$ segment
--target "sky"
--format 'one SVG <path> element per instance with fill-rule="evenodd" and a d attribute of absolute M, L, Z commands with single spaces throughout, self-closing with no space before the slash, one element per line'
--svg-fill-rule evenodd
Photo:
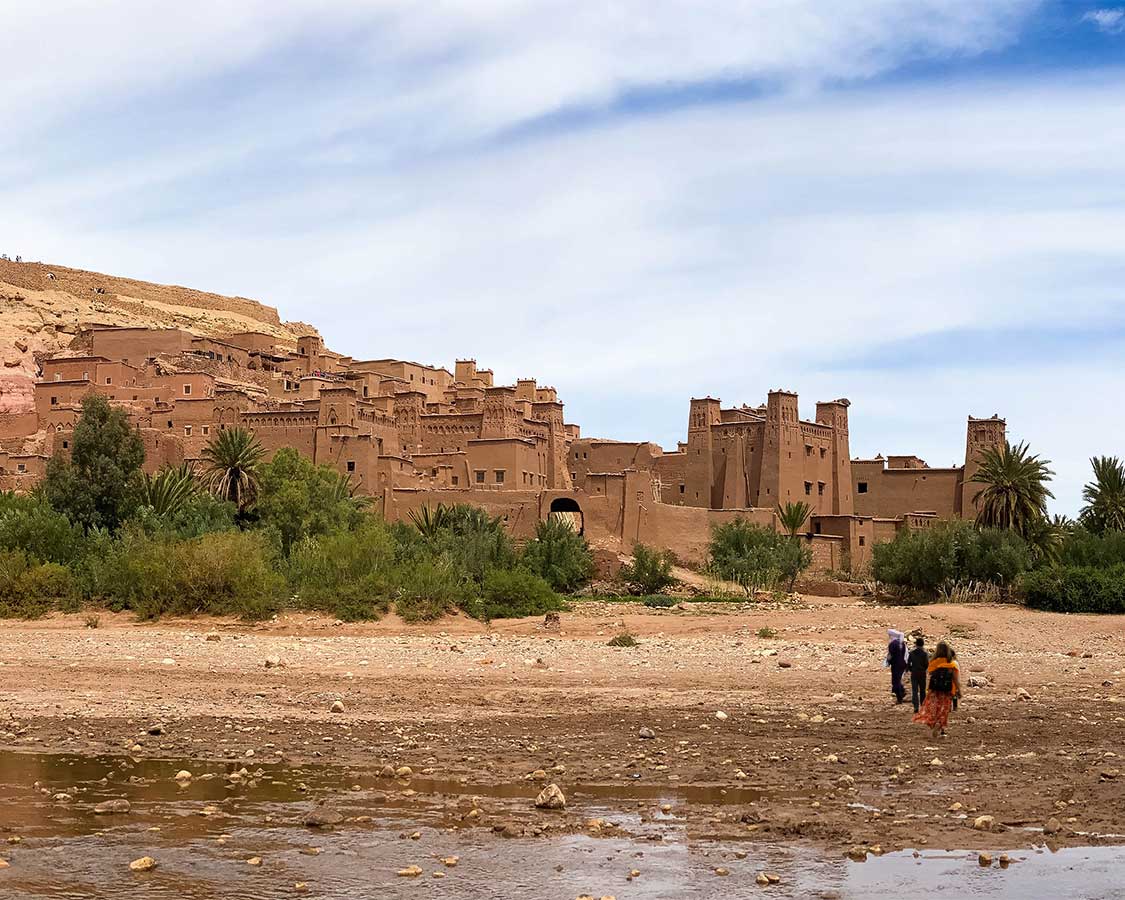
<path fill-rule="evenodd" d="M 331 348 L 361 358 L 397 357 L 444 365 L 471 356 L 506 383 L 528 375 L 555 386 L 584 435 L 674 444 L 685 437 L 689 397 L 714 395 L 728 404 L 761 403 L 770 388 L 799 391 L 803 416 L 813 418 L 815 400 L 849 397 L 852 455 L 913 453 L 940 467 L 963 461 L 966 416 L 1004 415 L 1012 440 L 1025 440 L 1055 468 L 1053 512 L 1076 513 L 1092 454 L 1125 455 L 1125 421 L 1117 408 L 1125 383 L 1125 6 L 1079 0 L 569 0 L 199 0 L 187 5 L 150 0 L 0 0 L 0 253 L 258 299 L 319 328 Z"/>

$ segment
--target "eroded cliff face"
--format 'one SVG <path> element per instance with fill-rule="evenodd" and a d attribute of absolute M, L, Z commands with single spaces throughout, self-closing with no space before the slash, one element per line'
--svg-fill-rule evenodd
<path fill-rule="evenodd" d="M 258 331 L 274 335 L 282 344 L 295 342 L 300 335 L 317 333 L 309 324 L 281 322 L 277 309 L 246 298 L 232 297 L 45 264 L 0 260 L 0 417 L 20 416 L 33 408 L 33 386 L 37 373 L 37 358 L 68 348 L 83 326 L 92 324 L 153 327 L 176 327 L 199 335 L 220 335 L 241 331 Z"/>

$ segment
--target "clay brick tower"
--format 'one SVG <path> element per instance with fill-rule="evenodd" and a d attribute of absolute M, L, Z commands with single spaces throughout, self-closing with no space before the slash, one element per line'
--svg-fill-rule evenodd
<path fill-rule="evenodd" d="M 421 421 L 426 397 L 424 393 L 415 391 L 404 391 L 394 395 L 393 411 L 402 451 L 408 457 L 419 450 L 421 435 Z"/>
<path fill-rule="evenodd" d="M 803 501 L 805 497 L 803 486 L 803 442 L 800 431 L 797 393 L 776 390 L 769 392 L 767 400 L 767 415 L 763 440 L 761 485 L 758 500 L 758 506 L 773 507 L 780 503 Z"/>
<path fill-rule="evenodd" d="M 851 403 L 846 399 L 839 399 L 834 401 L 818 403 L 816 409 L 816 422 L 833 428 L 833 434 L 831 456 L 832 468 L 831 515 L 854 515 L 854 504 L 852 494 L 852 486 L 848 422 L 848 409 Z"/>
<path fill-rule="evenodd" d="M 1006 440 L 1006 421 L 996 414 L 989 418 L 983 419 L 968 417 L 965 464 L 961 489 L 959 514 L 962 518 L 973 519 L 976 515 L 975 495 L 985 486 L 972 480 L 979 468 L 981 455 L 985 449 L 1002 447 Z"/>
<path fill-rule="evenodd" d="M 685 504 L 691 506 L 713 508 L 714 480 L 714 468 L 712 426 L 721 422 L 720 400 L 707 397 L 700 399 L 692 398 L 690 404 L 686 462 L 685 467 Z"/>

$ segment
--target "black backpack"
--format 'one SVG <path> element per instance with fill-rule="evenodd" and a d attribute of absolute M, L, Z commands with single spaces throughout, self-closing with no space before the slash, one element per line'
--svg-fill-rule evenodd
<path fill-rule="evenodd" d="M 953 689 L 953 670 L 948 667 L 943 667 L 935 670 L 930 677 L 929 690 L 933 692 L 951 693 Z"/>

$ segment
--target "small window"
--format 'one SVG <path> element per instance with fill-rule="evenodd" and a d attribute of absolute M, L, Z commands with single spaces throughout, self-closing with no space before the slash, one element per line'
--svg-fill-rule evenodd
<path fill-rule="evenodd" d="M 17 472 L 22 473 L 26 472 L 26 465 L 23 463 L 17 463 Z"/>
<path fill-rule="evenodd" d="M 812 489 L 812 482 L 804 482 L 804 491 L 805 495 L 811 495 Z"/>
<path fill-rule="evenodd" d="M 61 381 L 62 379 L 62 374 L 57 372 L 55 374 L 55 381 Z"/>
<path fill-rule="evenodd" d="M 183 387 L 183 394 L 186 396 L 191 394 L 192 388 L 190 384 L 184 384 Z"/>
<path fill-rule="evenodd" d="M 62 443 L 63 450 L 64 449 L 68 449 L 69 447 L 69 441 L 65 439 Z"/>
<path fill-rule="evenodd" d="M 431 469 L 431 476 L 436 478 L 438 475 L 438 469 L 439 468 L 435 467 Z"/>
<path fill-rule="evenodd" d="M 169 429 L 173 428 L 173 423 L 172 419 L 167 421 L 167 426 Z"/>
<path fill-rule="evenodd" d="M 813 445 L 805 445 L 806 456 L 808 457 L 812 456 L 813 449 Z"/>
<path fill-rule="evenodd" d="M 505 470 L 495 470 L 494 475 L 496 485 L 504 483 L 505 479 Z"/>
<path fill-rule="evenodd" d="M 201 426 L 201 431 L 203 435 L 209 435 L 210 431 L 210 426 L 208 425 Z"/>
<path fill-rule="evenodd" d="M 823 495 L 825 490 L 825 482 L 818 482 L 818 495 Z"/>
<path fill-rule="evenodd" d="M 868 492 L 868 483 L 862 481 L 857 483 L 857 493 L 864 494 Z"/>
<path fill-rule="evenodd" d="M 191 436 L 192 432 L 192 425 L 184 425 L 184 432 L 185 436 Z"/>
<path fill-rule="evenodd" d="M 821 534 L 821 523 L 817 522 L 814 525 L 814 534 Z"/>
<path fill-rule="evenodd" d="M 355 471 L 355 461 L 349 460 L 346 464 L 346 469 L 349 473 Z"/>
<path fill-rule="evenodd" d="M 54 406 L 58 404 L 58 400 L 57 396 L 52 396 L 50 399 L 50 405 Z"/>
<path fill-rule="evenodd" d="M 588 458 L 588 454 L 585 452 L 583 452 L 582 457 L 583 459 L 587 459 Z"/>
<path fill-rule="evenodd" d="M 456 487 L 459 483 L 459 476 L 453 474 L 452 479 L 452 485 Z"/>
<path fill-rule="evenodd" d="M 681 495 L 685 493 L 685 484 L 680 483 L 679 488 L 679 492 Z"/>
<path fill-rule="evenodd" d="M 865 546 L 865 536 L 859 536 L 859 546 Z"/>
<path fill-rule="evenodd" d="M 112 379 L 109 375 L 105 379 L 105 384 L 107 385 L 111 385 L 112 383 Z"/>
<path fill-rule="evenodd" d="M 826 458 L 827 448 L 821 446 L 820 451 L 820 455 L 821 459 Z"/>
<path fill-rule="evenodd" d="M 486 473 L 484 470 L 475 470 L 474 474 L 475 482 L 479 484 L 485 483 Z"/>
<path fill-rule="evenodd" d="M 83 375 L 83 380 L 89 380 L 89 372 L 84 370 Z"/>

